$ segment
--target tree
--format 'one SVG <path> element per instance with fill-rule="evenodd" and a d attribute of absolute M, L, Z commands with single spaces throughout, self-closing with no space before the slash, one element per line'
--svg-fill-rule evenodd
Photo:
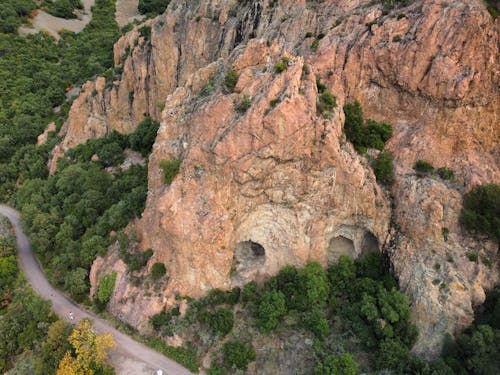
<path fill-rule="evenodd" d="M 384 185 L 390 185 L 393 183 L 394 175 L 393 177 L 394 171 L 392 155 L 388 152 L 382 151 L 375 160 L 373 164 L 373 168 L 377 181 Z"/>
<path fill-rule="evenodd" d="M 159 262 L 153 264 L 152 268 L 152 272 L 151 272 L 153 279 L 157 280 L 164 276 L 166 273 L 166 269 L 164 264 Z"/>
<path fill-rule="evenodd" d="M 209 322 L 210 327 L 218 334 L 222 337 L 226 336 L 231 330 L 233 328 L 234 320 L 233 312 L 225 309 L 218 309 L 215 313 L 210 315 Z"/>
<path fill-rule="evenodd" d="M 460 221 L 467 229 L 488 235 L 493 241 L 500 242 L 500 185 L 496 184 L 487 184 L 478 186 L 463 196 L 463 207 L 461 214 Z"/>
<path fill-rule="evenodd" d="M 145 15 L 149 14 L 154 15 L 162 14 L 166 9 L 168 5 L 170 2 L 170 0 L 139 0 L 138 9 L 140 13 Z"/>
<path fill-rule="evenodd" d="M 129 142 L 132 149 L 141 153 L 143 157 L 147 157 L 151 150 L 155 140 L 160 124 L 154 120 L 150 117 L 146 117 L 139 125 L 137 129 L 129 137 Z"/>
<path fill-rule="evenodd" d="M 65 289 L 69 291 L 73 296 L 78 297 L 84 294 L 88 291 L 89 287 L 87 281 L 88 271 L 78 266 L 77 268 L 67 273 L 65 277 Z"/>
<path fill-rule="evenodd" d="M 35 373 L 38 375 L 54 374 L 58 367 L 58 365 L 64 356 L 71 348 L 68 338 L 72 331 L 71 326 L 62 320 L 58 320 L 49 327 L 47 338 L 41 347 L 39 355 L 35 362 Z"/>
<path fill-rule="evenodd" d="M 114 346 L 113 339 L 109 333 L 98 335 L 93 331 L 91 322 L 87 319 L 83 319 L 73 331 L 69 337 L 68 340 L 73 348 L 74 356 L 72 356 L 71 351 L 67 351 L 59 364 L 56 375 L 93 375 L 97 369 L 102 368 L 105 364 L 108 354 L 108 350 Z"/>
<path fill-rule="evenodd" d="M 277 327 L 279 320 L 286 312 L 286 308 L 285 297 L 282 292 L 278 291 L 268 291 L 263 294 L 258 305 L 256 312 L 256 320 L 259 327 L 263 332 L 268 333 Z"/>
<path fill-rule="evenodd" d="M 324 362 L 317 365 L 314 371 L 314 375 L 357 375 L 359 372 L 358 365 L 349 353 L 345 353 L 340 355 L 334 356 L 327 356 Z"/>
<path fill-rule="evenodd" d="M 222 349 L 224 356 L 224 363 L 227 368 L 234 368 L 239 369 L 245 371 L 247 368 L 249 363 L 255 360 L 256 356 L 255 349 L 251 346 L 239 341 L 234 340 L 223 343 Z"/>

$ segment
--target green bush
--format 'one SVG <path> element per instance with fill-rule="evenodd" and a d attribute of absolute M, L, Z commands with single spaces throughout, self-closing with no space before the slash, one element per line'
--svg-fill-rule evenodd
<path fill-rule="evenodd" d="M 112 274 L 102 276 L 99 281 L 99 285 L 97 295 L 97 300 L 102 306 L 106 306 L 110 299 L 114 291 L 117 274 L 116 272 L 110 273 Z"/>
<path fill-rule="evenodd" d="M 281 73 L 288 69 L 290 63 L 290 59 L 286 57 L 282 57 L 281 61 L 276 63 L 274 67 L 276 73 Z"/>
<path fill-rule="evenodd" d="M 151 274 L 153 278 L 153 279 L 157 280 L 166 275 L 166 268 L 164 264 L 159 262 L 153 264 Z"/>
<path fill-rule="evenodd" d="M 388 186 L 393 183 L 394 175 L 394 169 L 392 155 L 388 152 L 382 151 L 378 156 L 373 163 L 373 168 L 377 181 L 382 184 Z"/>
<path fill-rule="evenodd" d="M 241 101 L 237 107 L 238 112 L 243 113 L 245 113 L 251 106 L 251 101 L 248 95 L 244 95 Z"/>
<path fill-rule="evenodd" d="M 317 337 L 321 339 L 327 336 L 330 330 L 330 328 L 327 320 L 326 320 L 324 312 L 317 308 L 310 311 L 307 311 L 301 314 L 301 326 L 307 330 L 311 332 Z"/>
<path fill-rule="evenodd" d="M 392 126 L 388 124 L 368 119 L 365 124 L 363 117 L 363 113 L 360 102 L 356 100 L 354 103 L 347 104 L 343 107 L 345 115 L 345 119 L 344 130 L 347 138 L 359 153 L 365 153 L 367 148 L 374 148 L 379 150 L 383 150 L 385 142 L 389 140 L 392 135 Z"/>
<path fill-rule="evenodd" d="M 250 302 L 254 303 L 258 301 L 259 297 L 258 286 L 256 282 L 255 281 L 251 281 L 244 286 L 242 291 L 241 293 L 241 297 L 242 301 L 246 303 Z"/>
<path fill-rule="evenodd" d="M 75 13 L 74 13 L 76 9 L 83 9 L 83 5 L 81 0 L 45 0 L 43 5 L 46 5 L 46 11 L 50 14 L 54 15 L 54 16 L 63 18 L 68 19 L 72 19 L 77 17 Z"/>
<path fill-rule="evenodd" d="M 346 353 L 340 355 L 334 356 L 330 355 L 320 364 L 315 367 L 314 371 L 314 375 L 355 375 L 359 374 L 358 365 L 350 354 Z"/>
<path fill-rule="evenodd" d="M 497 18 L 500 14 L 500 2 L 497 0 L 485 0 L 486 6 L 487 4 L 487 9 L 490 14 L 495 21 Z"/>
<path fill-rule="evenodd" d="M 218 334 L 220 337 L 224 337 L 233 329 L 234 319 L 233 312 L 226 309 L 220 309 L 216 310 L 214 314 L 210 314 L 207 322 L 214 332 Z"/>
<path fill-rule="evenodd" d="M 245 371 L 247 368 L 249 363 L 255 360 L 256 356 L 255 351 L 252 346 L 239 341 L 234 340 L 223 343 L 222 349 L 224 356 L 224 363 L 226 368 L 234 368 Z"/>
<path fill-rule="evenodd" d="M 231 71 L 228 71 L 225 77 L 225 85 L 230 92 L 234 92 L 234 90 L 237 84 L 239 77 L 238 73 L 234 70 L 229 70 Z"/>
<path fill-rule="evenodd" d="M 160 168 L 162 168 L 164 175 L 164 183 L 167 184 L 171 184 L 176 176 L 178 174 L 180 170 L 181 160 L 176 159 L 173 159 L 169 160 L 164 160 L 160 161 Z"/>
<path fill-rule="evenodd" d="M 152 16 L 162 14 L 166 9 L 170 2 L 170 0 L 139 0 L 138 9 L 139 13 L 143 14 L 144 15 Z"/>
<path fill-rule="evenodd" d="M 417 160 L 417 161 L 414 166 L 414 170 L 420 173 L 424 174 L 429 173 L 434 171 L 434 167 L 429 162 L 422 160 Z"/>
<path fill-rule="evenodd" d="M 140 152 L 143 157 L 147 157 L 150 153 L 153 145 L 155 141 L 156 137 L 160 124 L 149 116 L 142 121 L 134 132 L 129 137 L 129 143 L 131 148 L 136 151 Z"/>
<path fill-rule="evenodd" d="M 150 42 L 151 40 L 151 27 L 147 25 L 143 26 L 138 30 L 141 37 L 143 37 L 146 42 Z"/>
<path fill-rule="evenodd" d="M 333 109 L 337 107 L 336 98 L 329 90 L 325 89 L 318 97 L 317 107 L 317 111 L 325 117 L 330 117 L 333 110 Z"/>
<path fill-rule="evenodd" d="M 497 243 L 500 242 L 500 185 L 496 184 L 487 184 L 476 187 L 463 197 L 463 206 L 460 219 L 461 223 L 469 230 L 484 234 L 488 236 Z"/>
<path fill-rule="evenodd" d="M 455 179 L 454 170 L 446 167 L 441 167 L 437 169 L 437 172 L 441 179 L 445 180 L 449 180 L 454 181 Z"/>
<path fill-rule="evenodd" d="M 257 307 L 255 318 L 259 329 L 263 332 L 268 333 L 277 327 L 280 319 L 286 312 L 285 296 L 279 291 L 268 291 L 263 294 Z"/>

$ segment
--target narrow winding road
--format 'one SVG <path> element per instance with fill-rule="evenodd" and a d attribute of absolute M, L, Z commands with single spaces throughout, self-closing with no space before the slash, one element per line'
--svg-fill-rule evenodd
<path fill-rule="evenodd" d="M 155 374 L 158 369 L 163 370 L 163 374 L 174 375 L 192 374 L 187 369 L 157 352 L 136 341 L 112 327 L 104 320 L 80 307 L 56 289 L 48 282 L 42 269 L 32 251 L 29 239 L 22 231 L 19 212 L 8 206 L 0 205 L 0 214 L 8 218 L 14 228 L 17 240 L 19 259 L 20 264 L 25 275 L 34 290 L 43 298 L 52 302 L 52 309 L 57 315 L 71 323 L 76 323 L 85 318 L 93 319 L 95 330 L 99 333 L 107 332 L 112 335 L 116 345 L 110 352 L 110 361 L 119 375 L 128 375 Z M 73 319 L 69 320 L 71 311 Z"/>

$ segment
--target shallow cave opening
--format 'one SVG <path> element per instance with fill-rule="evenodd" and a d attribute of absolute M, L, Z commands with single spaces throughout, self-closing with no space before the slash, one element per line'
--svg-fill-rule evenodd
<path fill-rule="evenodd" d="M 327 251 L 327 258 L 328 264 L 332 264 L 337 262 L 340 256 L 344 255 L 349 256 L 354 258 L 356 255 L 354 244 L 352 240 L 343 236 L 338 236 L 331 239 Z"/>
<path fill-rule="evenodd" d="M 254 241 L 249 240 L 240 242 L 236 245 L 231 272 L 231 276 L 234 280 L 243 282 L 250 278 L 255 273 L 265 264 L 266 256 L 265 258 L 266 252 L 265 247 Z"/>
<path fill-rule="evenodd" d="M 363 238 L 361 245 L 361 250 L 360 255 L 372 252 L 376 252 L 379 251 L 379 243 L 377 238 L 370 232 L 366 232 Z"/>

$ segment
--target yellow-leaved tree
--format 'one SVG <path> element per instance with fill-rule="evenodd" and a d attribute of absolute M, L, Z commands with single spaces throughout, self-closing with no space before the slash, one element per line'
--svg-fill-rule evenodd
<path fill-rule="evenodd" d="M 102 367 L 105 363 L 108 355 L 108 349 L 112 348 L 114 344 L 112 337 L 108 332 L 101 335 L 97 335 L 92 328 L 91 320 L 83 319 L 73 331 L 68 339 L 74 350 L 75 357 L 68 351 L 60 362 L 57 370 L 56 375 L 94 375 L 94 369 Z"/>

